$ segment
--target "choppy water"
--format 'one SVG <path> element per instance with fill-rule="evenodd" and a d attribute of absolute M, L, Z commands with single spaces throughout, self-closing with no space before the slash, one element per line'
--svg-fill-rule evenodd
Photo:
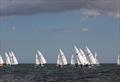
<path fill-rule="evenodd" d="M 102 65 L 90 68 L 87 68 L 73 67 L 69 65 L 62 68 L 56 67 L 56 65 L 54 64 L 50 64 L 43 66 L 45 67 L 36 66 L 33 64 L 21 64 L 19 65 L 10 67 L 6 67 L 0 68 L 0 82 L 120 82 L 120 66 L 118 66 L 115 64 L 102 64 Z"/>

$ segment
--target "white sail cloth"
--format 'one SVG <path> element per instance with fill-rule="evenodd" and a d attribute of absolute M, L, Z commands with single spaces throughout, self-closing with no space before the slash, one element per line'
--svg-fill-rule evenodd
<path fill-rule="evenodd" d="M 16 59 L 14 52 L 13 54 L 13 51 L 12 51 L 7 52 L 9 53 L 5 52 L 6 60 L 6 64 L 9 65 L 17 65 L 18 63 L 17 57 Z"/>
<path fill-rule="evenodd" d="M 4 63 L 2 56 L 0 54 L 0 65 L 3 65 Z"/>
<path fill-rule="evenodd" d="M 99 65 L 100 64 L 97 57 L 98 56 L 96 52 L 95 54 L 95 60 L 97 65 Z"/>
<path fill-rule="evenodd" d="M 117 64 L 120 65 L 120 56 L 118 54 Z"/>
<path fill-rule="evenodd" d="M 10 57 L 9 56 L 7 52 L 5 52 L 6 59 L 6 63 L 7 65 L 11 65 Z"/>
<path fill-rule="evenodd" d="M 73 54 L 71 57 L 71 62 L 70 63 L 71 65 L 75 65 L 74 56 Z"/>
<path fill-rule="evenodd" d="M 86 56 L 84 52 L 80 47 L 79 50 L 85 62 L 85 64 L 86 64 L 90 65 L 90 63 Z"/>
<path fill-rule="evenodd" d="M 62 50 L 60 48 L 59 50 L 60 54 L 58 55 L 57 64 L 58 65 L 67 65 L 67 60 Z"/>
<path fill-rule="evenodd" d="M 88 56 L 89 56 L 90 63 L 91 65 L 98 64 L 100 63 L 98 61 L 97 58 L 94 57 L 94 56 L 88 47 L 86 47 L 86 51 Z M 97 57 L 97 54 L 96 55 Z"/>
<path fill-rule="evenodd" d="M 37 66 L 39 64 L 42 64 L 40 65 L 47 63 L 42 53 L 38 50 L 36 56 L 36 62 Z"/>
<path fill-rule="evenodd" d="M 78 65 L 81 64 L 81 65 L 85 65 L 86 63 L 86 62 L 83 55 L 82 55 L 79 50 L 75 45 L 74 47 L 75 51 L 77 60 Z"/>

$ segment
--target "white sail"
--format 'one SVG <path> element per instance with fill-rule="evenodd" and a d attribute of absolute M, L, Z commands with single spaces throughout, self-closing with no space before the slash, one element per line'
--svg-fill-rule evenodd
<path fill-rule="evenodd" d="M 98 66 L 100 64 L 97 58 L 98 54 L 97 56 L 97 53 L 95 53 L 95 57 L 96 63 Z"/>
<path fill-rule="evenodd" d="M 10 59 L 11 63 L 11 65 L 17 65 L 18 63 L 17 58 L 16 58 L 14 53 L 12 52 L 14 51 L 10 51 L 9 54 Z"/>
<path fill-rule="evenodd" d="M 74 56 L 72 54 L 71 59 L 71 65 L 75 65 Z"/>
<path fill-rule="evenodd" d="M 76 52 L 76 54 L 80 63 L 83 65 L 85 65 L 85 61 L 79 50 L 75 45 L 74 48 Z"/>
<path fill-rule="evenodd" d="M 81 54 L 82 55 L 86 65 L 87 63 L 89 66 L 90 63 L 86 56 L 84 52 L 80 47 L 79 50 Z"/>
<path fill-rule="evenodd" d="M 3 65 L 4 63 L 2 56 L 0 54 L 0 65 Z"/>
<path fill-rule="evenodd" d="M 39 65 L 40 64 L 37 53 L 36 55 L 36 64 Z"/>
<path fill-rule="evenodd" d="M 81 63 L 78 57 L 77 57 L 76 61 L 77 59 L 77 64 L 80 65 L 81 65 Z"/>
<path fill-rule="evenodd" d="M 120 56 L 118 54 L 117 64 L 120 65 Z"/>
<path fill-rule="evenodd" d="M 86 50 L 90 60 L 90 63 L 93 64 L 91 65 L 96 64 L 96 62 L 95 58 L 92 53 L 88 47 L 86 47 Z"/>
<path fill-rule="evenodd" d="M 60 54 L 59 53 L 57 61 L 57 65 L 62 65 L 60 66 L 64 65 L 63 59 L 62 58 Z"/>
<path fill-rule="evenodd" d="M 40 64 L 44 64 L 47 63 L 44 57 L 40 51 L 38 49 L 37 53 L 38 51 L 38 56 L 37 54 L 38 58 L 36 59 L 38 59 Z"/>
<path fill-rule="evenodd" d="M 6 59 L 6 63 L 7 65 L 11 65 L 10 57 L 9 57 L 8 53 L 5 52 Z"/>
<path fill-rule="evenodd" d="M 60 55 L 58 55 L 57 61 L 57 65 L 61 64 L 60 63 Z"/>
<path fill-rule="evenodd" d="M 62 61 L 63 65 L 67 65 L 67 60 L 62 50 L 60 49 L 59 48 L 60 54 L 60 60 Z"/>

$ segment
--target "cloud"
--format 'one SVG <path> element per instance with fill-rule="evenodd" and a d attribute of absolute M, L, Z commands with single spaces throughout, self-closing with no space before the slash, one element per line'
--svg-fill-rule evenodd
<path fill-rule="evenodd" d="M 16 29 L 16 27 L 14 25 L 11 29 L 13 30 L 11 31 L 15 31 Z"/>
<path fill-rule="evenodd" d="M 4 16 L 21 15 L 27 15 L 41 13 L 56 12 L 60 12 L 72 10 L 81 9 L 86 9 L 90 11 L 93 11 L 88 13 L 88 14 L 95 15 L 106 15 L 113 16 L 119 18 L 120 18 L 120 0 L 33 0 L 35 1 L 31 0 L 0 0 L 0 16 Z"/>
<path fill-rule="evenodd" d="M 85 21 L 89 18 L 92 17 L 96 18 L 96 17 L 101 15 L 101 13 L 96 10 L 83 10 L 81 13 L 82 17 L 81 15 L 80 22 L 84 22 Z M 112 15 L 111 14 L 111 16 L 112 16 Z"/>
<path fill-rule="evenodd" d="M 81 28 L 81 31 L 86 32 L 90 30 L 87 28 Z"/>

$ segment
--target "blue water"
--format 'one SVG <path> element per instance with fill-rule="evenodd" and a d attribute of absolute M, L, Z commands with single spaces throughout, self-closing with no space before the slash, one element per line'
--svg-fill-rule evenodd
<path fill-rule="evenodd" d="M 69 65 L 65 66 L 62 68 L 57 67 L 55 64 L 48 64 L 43 67 L 37 66 L 36 66 L 33 64 L 18 64 L 20 65 L 12 66 L 7 66 L 0 68 L 0 82 L 120 82 L 120 66 L 118 66 L 115 64 L 102 64 L 99 66 L 95 66 L 90 68 L 86 67 L 76 67 Z"/>

